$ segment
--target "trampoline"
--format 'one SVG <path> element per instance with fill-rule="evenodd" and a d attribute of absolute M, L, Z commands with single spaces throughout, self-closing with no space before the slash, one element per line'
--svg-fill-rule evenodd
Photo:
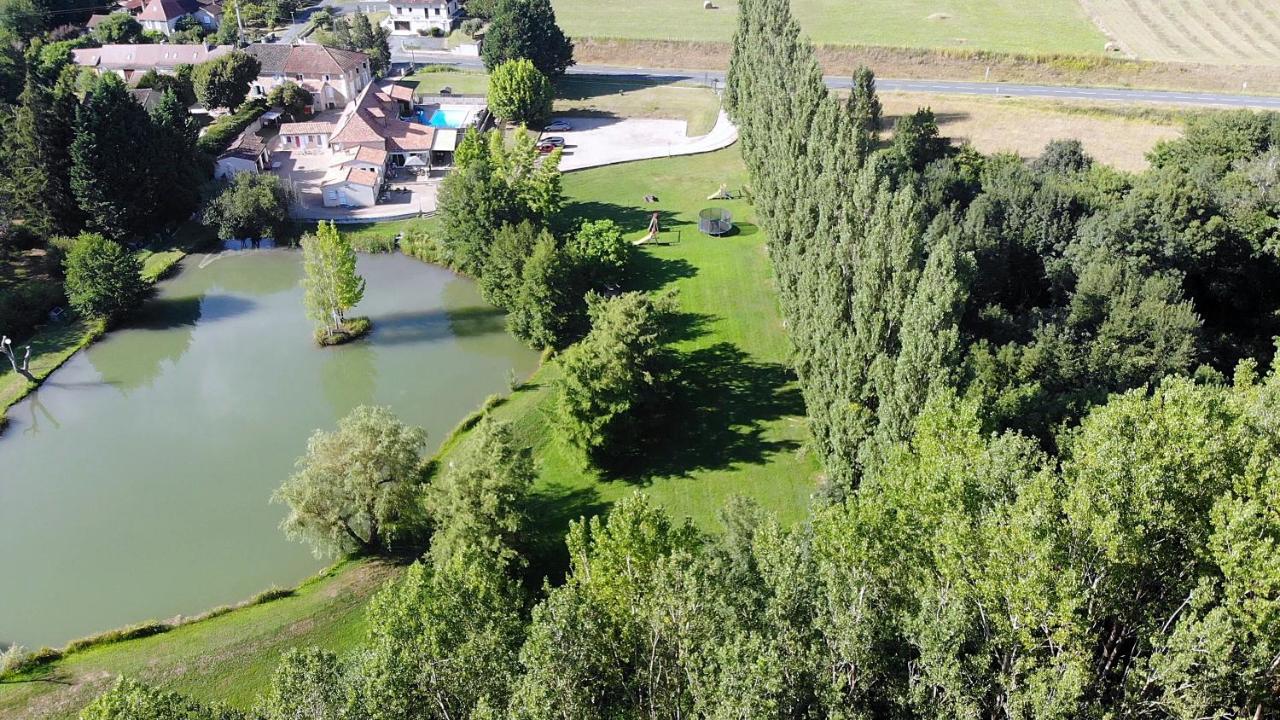
<path fill-rule="evenodd" d="M 733 227 L 731 214 L 723 208 L 709 208 L 699 211 L 699 230 L 706 235 L 721 236 L 727 234 Z"/>

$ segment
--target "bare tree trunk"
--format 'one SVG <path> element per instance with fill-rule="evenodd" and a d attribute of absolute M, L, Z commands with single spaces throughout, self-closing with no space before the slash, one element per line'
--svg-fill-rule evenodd
<path fill-rule="evenodd" d="M 8 358 L 14 371 L 28 379 L 34 381 L 35 379 L 29 370 L 29 364 L 31 352 L 31 348 L 29 344 L 25 347 L 25 352 L 21 363 L 19 363 L 13 350 L 11 340 L 7 335 L 0 339 L 0 348 Z"/>

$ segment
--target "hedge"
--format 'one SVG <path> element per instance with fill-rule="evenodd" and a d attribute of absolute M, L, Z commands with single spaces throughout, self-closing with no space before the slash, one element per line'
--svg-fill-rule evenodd
<path fill-rule="evenodd" d="M 217 155 L 227 148 L 234 139 L 251 123 L 267 111 L 267 101 L 262 98 L 255 98 L 244 103 L 235 112 L 222 117 L 210 124 L 203 135 L 199 139 L 197 145 L 200 150 L 211 155 Z"/>

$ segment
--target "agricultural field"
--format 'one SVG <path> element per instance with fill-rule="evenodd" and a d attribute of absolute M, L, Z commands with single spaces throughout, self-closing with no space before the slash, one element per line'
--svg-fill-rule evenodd
<path fill-rule="evenodd" d="M 1127 53 L 1144 60 L 1193 62 L 1216 64 L 1280 65 L 1280 5 L 1272 0 L 1080 0 L 1088 13 Z"/>
<path fill-rule="evenodd" d="M 1103 54 L 1107 39 L 1074 0 L 859 0 L 792 0 L 793 12 L 813 41 L 820 44 L 897 46 L 919 48 L 963 48 L 1001 52 L 1034 53 Z M 579 37 L 680 40 L 685 41 L 728 41 L 736 25 L 737 0 L 715 0 L 716 9 L 704 10 L 701 0 L 652 0 L 644 4 L 618 0 L 552 0 L 560 23 L 569 35 Z"/>
<path fill-rule="evenodd" d="M 935 112 L 941 133 L 958 142 L 968 142 L 983 153 L 1011 151 L 1025 157 L 1036 157 L 1051 140 L 1071 138 L 1080 140 L 1086 151 L 1099 162 L 1122 170 L 1138 172 L 1147 168 L 1146 153 L 1160 141 L 1181 136 L 1180 124 L 1155 108 L 1130 118 L 1112 108 L 1065 104 L 1051 106 L 1042 102 L 1014 99 L 977 98 L 949 95 L 889 92 L 880 94 L 890 135 L 893 121 L 922 107 L 929 107 Z"/>

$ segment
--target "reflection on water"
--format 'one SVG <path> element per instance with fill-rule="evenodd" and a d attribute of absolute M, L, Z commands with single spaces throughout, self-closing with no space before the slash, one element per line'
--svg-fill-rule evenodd
<path fill-rule="evenodd" d="M 508 370 L 530 373 L 537 358 L 503 331 L 504 316 L 484 304 L 472 282 L 398 255 L 360 257 L 360 269 L 369 282 L 366 297 L 356 311 L 373 319 L 374 331 L 364 339 L 340 348 L 317 349 L 302 307 L 300 256 L 294 251 L 249 251 L 189 258 L 131 324 L 75 356 L 30 397 L 9 410 L 10 426 L 0 438 L 0 579 L 0 638 L 32 647 L 61 644 L 74 637 L 145 619 L 195 613 L 217 604 L 239 600 L 270 585 L 293 583 L 320 567 L 304 546 L 287 542 L 278 528 L 284 508 L 266 503 L 273 489 L 288 475 L 314 429 L 328 428 L 358 404 L 390 405 L 405 421 L 426 427 L 432 445 L 489 394 L 503 390 Z"/>

